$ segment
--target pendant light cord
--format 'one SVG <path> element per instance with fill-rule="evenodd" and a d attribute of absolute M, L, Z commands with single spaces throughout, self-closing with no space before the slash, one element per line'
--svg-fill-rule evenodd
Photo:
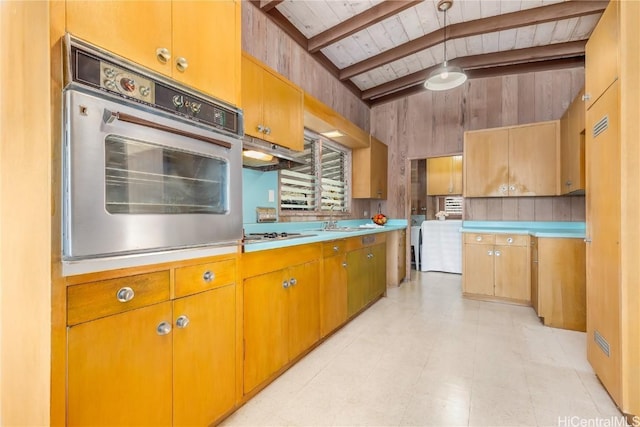
<path fill-rule="evenodd" d="M 447 39 L 447 12 L 448 8 L 444 10 L 444 59 L 445 65 L 447 62 L 447 47 L 446 43 Z"/>

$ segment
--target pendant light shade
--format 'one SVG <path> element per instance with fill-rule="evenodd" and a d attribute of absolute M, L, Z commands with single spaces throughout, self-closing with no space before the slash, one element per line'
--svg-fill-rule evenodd
<path fill-rule="evenodd" d="M 437 9 L 444 12 L 444 61 L 442 65 L 430 73 L 430 74 L 424 84 L 424 87 L 429 90 L 438 91 L 454 88 L 463 84 L 467 79 L 466 75 L 458 66 L 449 66 L 447 61 L 446 46 L 446 34 L 447 24 L 446 25 L 447 10 L 453 5 L 453 0 L 440 0 L 437 6 Z"/>

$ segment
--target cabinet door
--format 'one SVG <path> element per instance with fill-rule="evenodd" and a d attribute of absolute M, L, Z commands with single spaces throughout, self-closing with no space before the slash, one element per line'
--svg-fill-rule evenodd
<path fill-rule="evenodd" d="M 618 10 L 619 6 L 617 1 L 611 1 L 602 15 L 596 27 L 589 38 L 585 48 L 585 92 L 589 97 L 586 102 L 586 109 L 590 108 L 605 91 L 618 77 L 618 31 L 619 27 Z"/>
<path fill-rule="evenodd" d="M 321 336 L 325 336 L 334 330 L 345 322 L 347 318 L 347 264 L 346 255 L 335 256 L 324 258 L 324 269 L 323 280 L 320 290 L 320 304 Z"/>
<path fill-rule="evenodd" d="M 235 311 L 235 284 L 219 288 L 174 301 L 173 311 L 174 323 L 174 352 L 173 365 L 174 369 L 173 420 L 174 425 L 211 425 L 235 405 L 235 342 L 236 332 Z M 188 319 L 188 325 L 181 327 L 178 319 Z"/>
<path fill-rule="evenodd" d="M 356 250 L 352 251 L 347 254 L 347 273 L 348 277 L 347 282 L 347 313 L 348 317 L 352 316 L 360 310 L 364 306 L 367 292 L 367 287 L 368 275 L 366 274 L 368 263 L 366 248 Z"/>
<path fill-rule="evenodd" d="M 559 121 L 553 121 L 527 126 L 513 128 L 509 130 L 509 196 L 528 196 L 559 195 Z"/>
<path fill-rule="evenodd" d="M 492 245 L 472 244 L 464 244 L 463 275 L 463 287 L 464 293 L 492 296 L 494 295 L 494 248 Z"/>
<path fill-rule="evenodd" d="M 463 160 L 461 154 L 456 156 L 452 156 L 452 194 L 461 195 L 463 191 Z"/>
<path fill-rule="evenodd" d="M 289 323 L 288 336 L 289 360 L 293 359 L 320 339 L 320 332 L 319 289 L 320 266 L 318 261 L 312 262 L 292 267 L 288 269 L 290 287 L 288 289 L 288 307 Z"/>
<path fill-rule="evenodd" d="M 568 126 L 569 130 L 568 141 L 568 165 L 569 171 L 568 175 L 569 187 L 571 192 L 585 189 L 585 105 L 582 99 L 582 95 L 585 91 L 581 91 L 571 105 L 569 111 L 569 122 Z"/>
<path fill-rule="evenodd" d="M 427 195 L 446 195 L 451 194 L 453 190 L 452 173 L 452 157 L 440 157 L 436 158 L 427 158 Z"/>
<path fill-rule="evenodd" d="M 241 50 L 240 29 L 240 3 L 232 0 L 219 0 L 215 1 L 172 1 L 173 23 L 173 54 L 171 58 L 174 78 L 224 101 L 238 106 L 240 99 L 240 54 Z M 188 62 L 188 66 L 183 72 L 175 66 L 179 58 L 183 58 Z"/>
<path fill-rule="evenodd" d="M 274 272 L 250 278 L 244 280 L 244 393 L 249 392 L 288 362 L 288 337 L 287 290 L 283 286 L 285 275 L 283 271 L 279 270 Z"/>
<path fill-rule="evenodd" d="M 530 272 L 528 268 L 530 263 L 529 253 L 526 246 L 506 246 L 496 245 L 494 248 L 495 280 L 494 292 L 495 296 L 525 301 L 530 301 L 531 290 L 530 285 Z"/>
<path fill-rule="evenodd" d="M 80 38 L 126 58 L 132 61 L 166 75 L 171 75 L 172 71 L 173 58 L 164 64 L 157 59 L 156 49 L 165 48 L 172 54 L 172 25 L 171 2 L 154 1 L 66 1 L 66 30 L 72 34 Z"/>
<path fill-rule="evenodd" d="M 537 237 L 531 237 L 531 263 L 530 267 L 531 271 L 531 300 L 532 306 L 537 314 L 540 316 L 539 301 L 540 290 L 539 289 L 539 268 L 538 245 L 538 241 Z"/>
<path fill-rule="evenodd" d="M 620 141 L 619 82 L 615 82 L 587 112 L 587 152 L 586 233 L 591 240 L 586 249 L 587 263 L 586 271 L 587 283 L 587 343 L 588 359 L 600 379 L 616 402 L 620 402 L 620 297 L 620 253 L 621 181 L 619 168 L 621 160 Z M 608 356 L 594 339 L 596 332 L 600 338 L 601 343 L 606 342 L 609 350 Z"/>
<path fill-rule="evenodd" d="M 386 244 L 378 244 L 369 248 L 368 254 L 372 256 L 368 259 L 369 281 L 369 296 L 367 299 L 366 304 L 384 294 L 386 290 Z"/>
<path fill-rule="evenodd" d="M 158 335 L 157 328 L 162 321 L 171 326 L 172 314 L 170 301 L 98 319 L 68 328 L 68 354 L 67 358 L 68 392 L 68 425 L 145 425 L 152 426 L 172 424 L 172 333 Z"/>
<path fill-rule="evenodd" d="M 385 144 L 373 137 L 371 137 L 371 197 L 374 198 L 386 200 L 387 198 L 387 180 L 388 148 Z"/>
<path fill-rule="evenodd" d="M 242 88 L 242 102 L 244 126 L 244 130 L 246 134 L 259 138 L 263 138 L 263 133 L 258 129 L 264 127 L 263 114 L 263 68 L 250 59 L 243 55 L 242 60 L 241 84 Z"/>
<path fill-rule="evenodd" d="M 464 148 L 464 197 L 503 197 L 507 195 L 509 162 L 509 129 L 499 129 L 488 131 L 477 131 L 465 133 Z"/>
<path fill-rule="evenodd" d="M 266 130 L 261 138 L 266 140 L 291 149 L 301 151 L 304 145 L 303 95 L 302 90 L 267 70 L 263 70 L 263 100 L 265 104 L 263 110 L 264 123 Z"/>

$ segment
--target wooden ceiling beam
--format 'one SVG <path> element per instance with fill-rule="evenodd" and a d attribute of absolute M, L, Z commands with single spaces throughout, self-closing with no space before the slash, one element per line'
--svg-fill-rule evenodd
<path fill-rule="evenodd" d="M 285 0 L 260 0 L 260 3 L 259 8 L 264 12 L 268 12 L 284 1 Z"/>
<path fill-rule="evenodd" d="M 500 52 L 462 57 L 449 61 L 450 65 L 455 65 L 467 71 L 468 70 L 502 66 L 509 66 L 522 63 L 532 63 L 538 61 L 544 61 L 570 57 L 583 56 L 585 51 L 586 40 L 563 43 Z M 405 89 L 423 83 L 433 70 L 438 69 L 440 63 L 432 67 L 410 74 L 384 84 L 362 91 L 362 99 L 374 101 L 378 97 Z"/>
<path fill-rule="evenodd" d="M 589 15 L 603 12 L 609 1 L 580 1 L 572 0 L 539 7 L 451 25 L 447 27 L 447 40 L 467 37 L 549 22 Z M 442 42 L 444 38 L 443 28 L 435 31 L 347 67 L 340 71 L 340 79 L 345 80 L 418 52 L 425 50 Z"/>
<path fill-rule="evenodd" d="M 390 0 L 386 0 L 373 7 L 349 19 L 314 36 L 309 39 L 309 52 L 314 53 L 327 46 L 335 43 L 367 27 L 375 24 L 389 17 L 397 14 L 404 10 L 414 6 L 424 0 L 408 0 L 404 1 Z"/>
<path fill-rule="evenodd" d="M 578 56 L 576 57 L 555 59 L 551 60 L 517 64 L 479 69 L 469 70 L 467 73 L 469 79 L 473 79 L 526 73 L 584 67 L 585 61 L 585 56 Z M 426 90 L 422 84 L 415 84 L 415 85 L 384 95 L 378 97 L 369 101 L 371 106 L 379 105 L 394 100 L 422 92 Z"/>

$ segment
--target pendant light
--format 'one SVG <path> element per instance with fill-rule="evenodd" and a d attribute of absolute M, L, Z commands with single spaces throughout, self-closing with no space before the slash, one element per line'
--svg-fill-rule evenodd
<path fill-rule="evenodd" d="M 438 10 L 444 12 L 444 61 L 442 65 L 430 73 L 429 77 L 428 77 L 423 86 L 428 90 L 439 91 L 450 89 L 462 85 L 467 79 L 466 75 L 458 66 L 449 66 L 447 60 L 447 35 L 446 31 L 447 27 L 447 10 L 453 5 L 453 0 L 440 0 L 437 5 Z"/>

